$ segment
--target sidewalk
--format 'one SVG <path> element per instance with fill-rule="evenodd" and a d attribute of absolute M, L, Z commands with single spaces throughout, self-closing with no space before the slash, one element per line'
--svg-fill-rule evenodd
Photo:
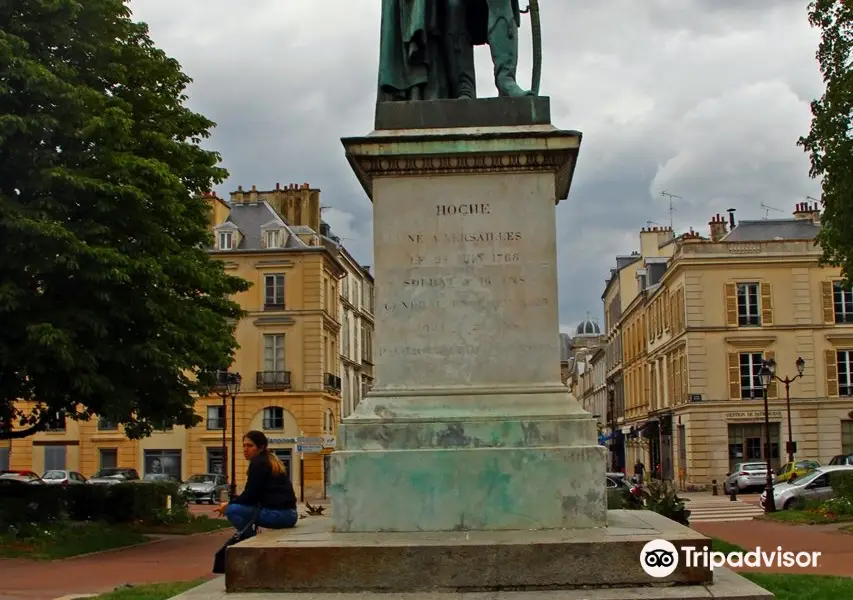
<path fill-rule="evenodd" d="M 0 559 L 0 580 L 2 584 L 0 599 L 27 600 L 49 600 L 70 594 L 99 593 L 110 591 L 121 585 L 191 580 L 204 577 L 213 577 L 211 571 L 214 554 L 234 531 L 226 530 L 209 534 L 166 538 L 148 544 L 93 555 L 57 561 L 34 561 L 18 559 Z"/>
<path fill-rule="evenodd" d="M 835 528 L 807 526 L 795 526 L 762 521 L 748 521 L 744 522 L 703 522 L 692 524 L 691 528 L 706 536 L 720 539 L 739 546 L 750 552 L 758 546 L 765 552 L 776 551 L 780 545 L 783 551 L 800 552 L 821 552 L 818 569 L 806 569 L 798 567 L 764 568 L 753 568 L 734 569 L 741 572 L 752 571 L 802 573 L 845 576 L 853 577 L 853 535 L 840 532 Z"/>

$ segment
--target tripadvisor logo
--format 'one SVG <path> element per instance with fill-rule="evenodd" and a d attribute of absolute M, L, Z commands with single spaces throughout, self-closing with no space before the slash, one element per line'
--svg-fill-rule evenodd
<path fill-rule="evenodd" d="M 791 567 L 816 568 L 822 552 L 798 552 L 786 551 L 780 546 L 771 551 L 764 551 L 760 546 L 749 552 L 738 551 L 727 553 L 712 550 L 708 547 L 684 546 L 677 548 L 669 541 L 659 539 L 648 542 L 643 548 L 640 555 L 641 566 L 645 573 L 656 578 L 664 578 L 674 573 L 680 563 L 689 568 L 699 567 L 713 569 L 721 567 Z"/>

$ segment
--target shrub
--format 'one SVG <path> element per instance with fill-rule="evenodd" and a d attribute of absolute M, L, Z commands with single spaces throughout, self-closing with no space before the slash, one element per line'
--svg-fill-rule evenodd
<path fill-rule="evenodd" d="M 61 493 L 57 493 L 57 489 L 52 486 L 36 485 L 14 482 L 3 482 L 0 486 L 0 531 L 7 531 L 11 527 L 18 529 L 32 525 L 42 525 L 66 518 L 66 512 Z"/>
<path fill-rule="evenodd" d="M 677 496 L 677 491 L 673 485 L 666 481 L 654 480 L 650 480 L 643 491 L 644 507 L 658 513 L 685 526 L 689 525 L 689 519 L 690 511 L 685 508 L 685 500 Z"/>
<path fill-rule="evenodd" d="M 10 525 L 20 527 L 27 523 L 43 523 L 66 519 L 77 521 L 104 521 L 110 523 L 123 523 L 138 522 L 155 523 L 180 522 L 189 518 L 186 496 L 180 494 L 177 484 L 166 482 L 124 483 L 112 485 L 74 485 L 66 487 L 47 485 L 0 485 L 0 527 L 4 532 Z M 166 498 L 171 495 L 171 512 L 166 511 Z"/>
<path fill-rule="evenodd" d="M 830 473 L 830 484 L 832 487 L 836 498 L 843 499 L 853 502 L 853 472 L 849 471 L 838 471 Z"/>

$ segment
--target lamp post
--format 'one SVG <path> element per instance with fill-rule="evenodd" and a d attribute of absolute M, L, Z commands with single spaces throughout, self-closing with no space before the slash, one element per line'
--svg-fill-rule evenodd
<path fill-rule="evenodd" d="M 764 504 L 765 513 L 775 512 L 776 510 L 773 492 L 773 475 L 771 463 L 771 448 L 769 419 L 768 388 L 774 377 L 771 367 L 771 361 L 764 360 L 762 364 L 759 374 L 763 388 L 764 404 L 765 437 L 766 451 L 766 467 L 765 506 Z"/>
<path fill-rule="evenodd" d="M 223 432 L 222 439 L 222 466 L 223 474 L 229 483 L 229 499 L 233 499 L 236 495 L 236 422 L 236 397 L 239 392 L 242 379 L 240 373 L 231 373 L 225 370 L 221 370 L 217 374 L 218 387 L 222 398 L 222 428 Z M 231 400 L 231 451 L 230 455 L 231 469 L 230 480 L 228 473 L 226 458 L 228 454 L 227 443 L 227 400 L 229 396 Z"/>
<path fill-rule="evenodd" d="M 790 384 L 803 376 L 805 367 L 805 360 L 800 356 L 796 362 L 797 375 L 792 378 L 787 376 L 783 379 L 776 375 L 776 365 L 775 360 L 771 359 L 767 362 L 772 375 L 774 379 L 784 384 L 786 392 L 786 408 L 787 416 L 788 438 L 786 449 L 788 456 L 788 461 L 793 463 L 794 459 L 795 451 L 792 433 L 791 405 L 790 396 Z"/>

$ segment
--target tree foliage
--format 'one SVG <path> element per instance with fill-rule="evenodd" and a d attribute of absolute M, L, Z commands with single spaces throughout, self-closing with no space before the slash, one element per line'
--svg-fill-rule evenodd
<path fill-rule="evenodd" d="M 853 70 L 851 66 L 851 50 L 853 46 L 853 3 L 843 0 L 816 0 L 809 4 L 809 22 L 820 31 L 821 39 L 816 55 L 825 85 L 823 96 L 810 104 L 813 117 L 809 134 L 797 141 L 810 155 L 811 165 L 810 176 L 822 179 L 822 201 L 824 208 L 821 220 L 822 227 L 817 240 L 822 247 L 824 263 L 842 266 L 842 274 L 848 285 L 853 281 L 853 200 L 853 138 L 851 134 L 851 120 L 853 116 Z"/>
<path fill-rule="evenodd" d="M 243 314 L 230 295 L 248 288 L 247 282 L 226 274 L 222 264 L 209 256 L 208 208 L 200 194 L 226 178 L 219 155 L 199 147 L 215 124 L 184 106 L 188 76 L 150 40 L 146 24 L 133 22 L 126 0 L 0 0 L 0 209 L 0 437 L 23 437 L 43 429 L 59 411 L 72 419 L 89 419 L 95 414 L 124 425 L 130 437 L 141 437 L 162 424 L 195 425 L 194 394 L 207 394 L 214 383 L 216 369 L 230 364 L 236 346 L 232 324 Z"/>

